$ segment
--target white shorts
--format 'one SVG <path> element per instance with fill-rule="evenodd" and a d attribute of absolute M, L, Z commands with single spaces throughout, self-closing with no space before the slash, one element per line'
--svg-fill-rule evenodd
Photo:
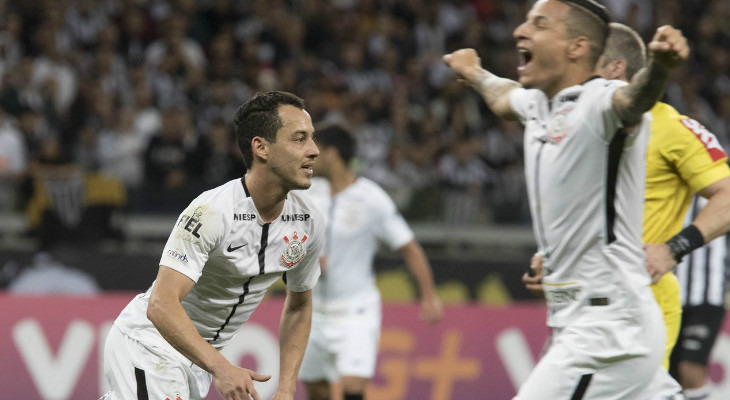
<path fill-rule="evenodd" d="M 204 399 L 208 392 L 212 381 L 211 375 L 190 361 L 183 362 L 179 353 L 171 354 L 169 349 L 146 345 L 123 334 L 115 325 L 110 331 L 105 343 L 104 354 L 104 372 L 111 389 L 108 400 L 154 399 L 165 400 L 174 400 L 178 399 L 193 400 Z"/>
<path fill-rule="evenodd" d="M 315 382 L 320 381 L 337 382 L 341 376 L 351 376 L 365 378 L 372 378 L 375 371 L 381 325 L 381 310 L 380 303 L 364 306 L 356 310 L 335 315 L 313 312 L 312 329 L 299 374 L 299 379 L 306 382 Z"/>
<path fill-rule="evenodd" d="M 653 305 L 646 314 L 630 319 L 584 322 L 576 323 L 556 331 L 551 346 L 522 386 L 514 400 L 572 399 L 577 400 L 644 400 L 681 398 L 681 388 L 662 367 L 662 361 L 666 339 L 666 332 L 659 306 Z"/>

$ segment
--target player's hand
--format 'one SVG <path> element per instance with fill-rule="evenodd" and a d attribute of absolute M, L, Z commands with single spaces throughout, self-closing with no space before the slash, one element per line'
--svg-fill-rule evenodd
<path fill-rule="evenodd" d="M 543 260 L 542 255 L 536 253 L 531 259 L 530 265 L 527 272 L 523 274 L 522 280 L 528 290 L 537 296 L 543 297 L 544 293 L 542 281 L 543 268 L 542 264 Z"/>
<path fill-rule="evenodd" d="M 654 61 L 667 68 L 670 69 L 675 67 L 688 58 L 690 49 L 686 39 L 683 35 L 681 31 L 668 25 L 665 25 L 657 29 L 652 41 L 647 45 L 650 57 Z"/>
<path fill-rule="evenodd" d="M 225 400 L 262 400 L 253 385 L 253 381 L 264 382 L 270 379 L 272 375 L 263 375 L 251 370 L 232 365 L 229 365 L 213 374 L 216 389 L 218 390 Z"/>
<path fill-rule="evenodd" d="M 657 283 L 663 275 L 671 271 L 677 264 L 675 259 L 670 250 L 669 246 L 665 243 L 645 243 L 643 247 L 647 257 L 647 270 L 651 277 L 653 283 Z"/>
<path fill-rule="evenodd" d="M 483 78 L 486 71 L 481 67 L 481 60 L 477 53 L 474 49 L 466 48 L 468 49 L 461 49 L 449 54 L 443 56 L 442 59 L 459 77 L 465 83 L 474 86 Z"/>
<path fill-rule="evenodd" d="M 444 312 L 443 310 L 443 306 L 439 298 L 434 296 L 430 298 L 425 298 L 421 300 L 420 318 L 426 321 L 430 324 L 433 325 L 440 321 L 443 317 Z"/>

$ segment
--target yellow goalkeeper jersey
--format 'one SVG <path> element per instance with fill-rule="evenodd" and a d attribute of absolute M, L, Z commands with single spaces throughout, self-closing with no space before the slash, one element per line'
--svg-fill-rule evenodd
<path fill-rule="evenodd" d="M 689 207 L 693 194 L 722 178 L 730 176 L 726 154 L 715 136 L 701 124 L 693 119 L 682 115 L 670 105 L 659 102 L 650 110 L 653 118 L 647 160 L 643 242 L 648 243 L 663 243 L 682 230 L 684 217 Z"/>
<path fill-rule="evenodd" d="M 690 205 L 693 193 L 697 192 L 720 179 L 730 176 L 730 168 L 726 165 L 727 157 L 716 137 L 700 123 L 679 113 L 671 106 L 659 102 L 650 110 L 653 117 L 647 159 L 645 202 L 643 229 L 643 243 L 663 243 L 681 230 L 685 215 Z M 671 272 L 666 274 L 655 284 L 651 286 L 657 302 L 662 310 L 667 330 L 667 338 L 663 365 L 665 369 L 669 369 L 669 359 L 679 334 L 682 310 L 679 284 L 675 275 Z"/>

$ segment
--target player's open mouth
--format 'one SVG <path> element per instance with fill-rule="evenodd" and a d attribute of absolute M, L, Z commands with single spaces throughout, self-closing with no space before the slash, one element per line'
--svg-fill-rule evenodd
<path fill-rule="evenodd" d="M 302 166 L 302 167 L 305 171 L 306 174 L 311 175 L 313 174 L 313 163 L 309 163 Z"/>
<path fill-rule="evenodd" d="M 527 67 L 530 63 L 532 59 L 532 53 L 528 49 L 522 48 L 517 48 L 519 59 L 519 63 L 518 70 L 523 70 L 527 68 Z"/>

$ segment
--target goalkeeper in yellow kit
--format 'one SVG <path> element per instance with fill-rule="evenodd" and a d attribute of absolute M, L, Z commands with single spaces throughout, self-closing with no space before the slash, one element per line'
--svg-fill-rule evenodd
<path fill-rule="evenodd" d="M 651 110 L 652 124 L 647 155 L 643 242 L 647 257 L 647 269 L 652 278 L 654 295 L 663 312 L 667 329 L 667 342 L 664 363 L 665 368 L 669 368 L 669 357 L 676 342 L 680 329 L 682 308 L 677 277 L 671 271 L 682 257 L 730 230 L 730 169 L 727 164 L 727 157 L 716 137 L 697 121 L 680 114 L 668 104 L 658 102 Z M 644 66 L 646 53 L 643 41 L 632 29 L 624 25 L 612 23 L 604 53 L 599 60 L 597 73 L 604 78 L 628 81 Z M 691 224 L 683 228 L 682 224 L 695 192 L 709 200 L 707 205 Z M 541 261 L 539 256 L 532 259 L 533 277 L 526 273 L 523 279 L 527 288 L 536 291 L 541 291 Z M 683 379 L 683 369 L 689 369 L 688 374 L 694 375 L 692 364 L 679 368 L 679 381 L 683 386 L 688 400 L 701 397 L 690 396 L 697 383 Z"/>

